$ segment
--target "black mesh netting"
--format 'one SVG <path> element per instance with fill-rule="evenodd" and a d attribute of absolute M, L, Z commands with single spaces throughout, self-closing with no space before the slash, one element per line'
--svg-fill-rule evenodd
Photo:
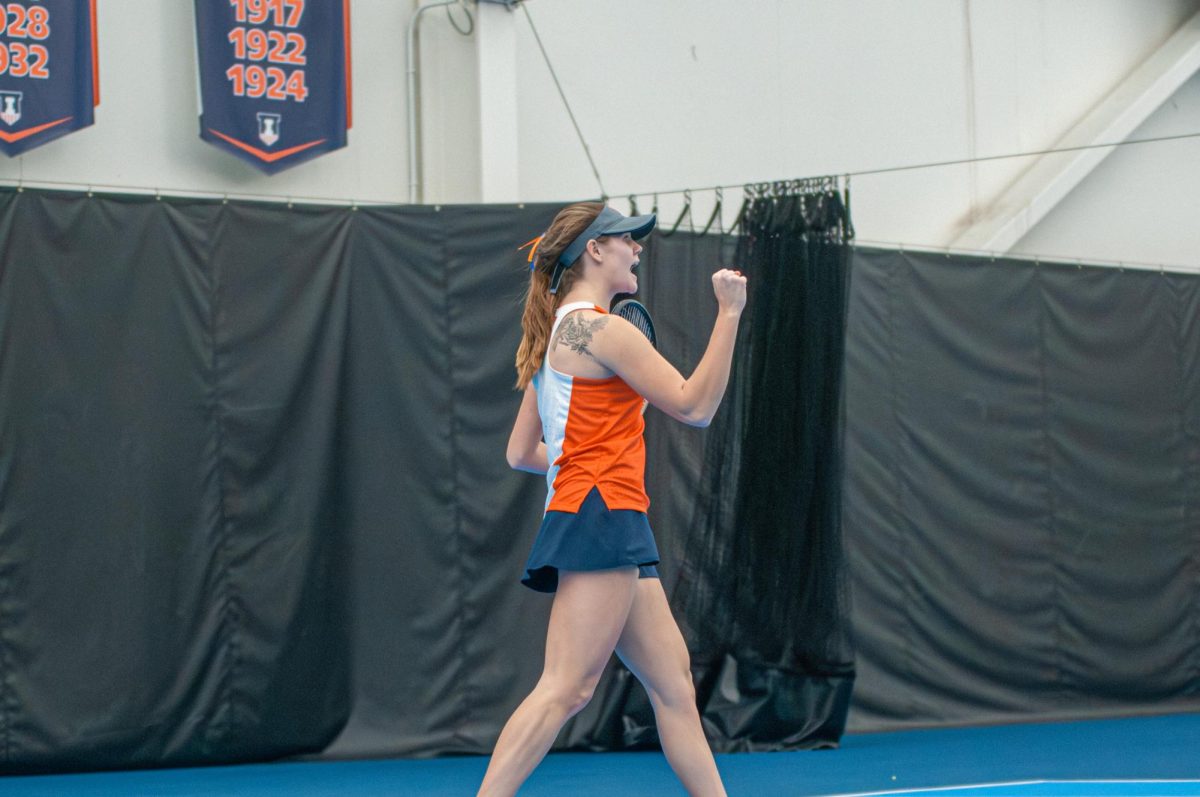
<path fill-rule="evenodd" d="M 770 697 L 784 719 L 797 692 L 811 692 L 825 710 L 814 711 L 811 700 L 801 722 L 761 726 L 753 742 L 787 744 L 836 742 L 843 728 L 853 674 L 840 530 L 842 417 L 841 410 L 842 360 L 847 291 L 849 219 L 845 203 L 835 190 L 761 197 L 747 204 L 735 262 L 748 277 L 750 293 L 727 397 L 706 443 L 701 495 L 687 545 L 693 567 L 682 575 L 686 618 L 697 650 L 725 650 L 739 665 L 768 673 L 777 682 Z M 779 738 L 760 738 L 775 729 Z"/>

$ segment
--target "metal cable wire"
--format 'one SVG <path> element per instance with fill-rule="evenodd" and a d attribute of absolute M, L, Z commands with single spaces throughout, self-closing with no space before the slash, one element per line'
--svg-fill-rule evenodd
<path fill-rule="evenodd" d="M 1080 151 L 1110 147 L 1115 148 L 1125 146 L 1187 139 L 1200 138 L 1200 131 L 1182 134 L 1075 146 L 1023 152 L 913 164 L 884 168 L 863 170 L 839 173 L 844 177 L 853 177 L 879 175 L 905 171 L 978 163 L 982 162 Z M 622 192 L 619 196 L 628 196 L 675 195 L 687 192 L 712 191 L 719 189 L 734 189 L 741 188 L 750 183 L 739 183 L 726 185 L 670 190 L 661 190 L 638 192 Z M 814 176 L 800 179 L 819 179 Z"/>
<path fill-rule="evenodd" d="M 261 194 L 231 191 L 191 189 L 179 187 L 162 187 L 94 182 L 33 179 L 26 180 L 24 174 L 24 157 L 18 157 L 18 174 L 16 178 L 0 176 L 0 185 L 37 187 L 42 186 L 82 190 L 107 189 L 140 193 L 164 194 L 210 198 L 236 198 L 257 201 L 293 201 L 353 205 L 385 205 L 402 204 L 401 200 L 360 200 L 344 197 L 315 196 L 276 194 Z M 1006 159 L 1072 152 L 1109 147 L 1115 148 L 1134 145 L 1200 138 L 1199 132 L 1087 145 L 932 162 L 842 173 L 841 177 L 858 177 Z M 757 183 L 748 182 L 696 188 L 620 193 L 634 201 L 638 197 L 653 197 L 655 201 L 652 212 L 658 212 L 657 197 L 661 195 L 679 195 L 696 192 L 741 189 Z M 593 162 L 592 167 L 603 196 L 606 200 L 610 195 L 605 192 Z M 799 178 L 799 180 L 822 179 L 817 177 Z"/>
<path fill-rule="evenodd" d="M 530 14 L 526 3 L 521 3 L 520 7 L 529 23 L 531 30 L 549 70 L 552 78 L 580 141 L 600 190 L 602 198 L 606 199 L 609 195 L 605 189 L 597 167 L 581 129 L 572 110 L 556 73 Z"/>

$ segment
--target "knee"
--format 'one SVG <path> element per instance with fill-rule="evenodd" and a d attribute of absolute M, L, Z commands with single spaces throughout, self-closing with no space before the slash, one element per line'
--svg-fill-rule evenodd
<path fill-rule="evenodd" d="M 589 677 L 582 679 L 572 679 L 547 682 L 544 687 L 547 699 L 569 718 L 581 711 L 590 702 L 598 682 L 598 678 Z"/>
<path fill-rule="evenodd" d="M 660 680 L 649 692 L 651 699 L 660 704 L 672 708 L 687 707 L 696 708 L 696 692 L 692 675 L 689 666 L 675 667 L 672 674 Z"/>

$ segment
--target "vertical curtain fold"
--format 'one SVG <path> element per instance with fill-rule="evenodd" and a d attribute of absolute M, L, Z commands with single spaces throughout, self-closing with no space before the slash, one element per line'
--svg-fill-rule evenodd
<path fill-rule="evenodd" d="M 847 344 L 847 414 L 846 539 L 855 595 L 853 620 L 859 669 L 849 726 L 855 730 L 1197 710 L 1197 560 L 1193 502 L 1196 482 L 1196 285 L 1195 276 L 862 248 L 855 251 Z"/>
<path fill-rule="evenodd" d="M 4 206 L 0 268 L 0 678 L 4 699 L 3 772 L 22 772 L 235 761 L 322 749 L 344 722 L 350 701 L 342 618 L 345 612 L 338 528 L 337 434 L 348 273 L 339 267 L 349 213 L 280 214 L 279 209 L 205 202 L 26 191 L 0 193 Z"/>

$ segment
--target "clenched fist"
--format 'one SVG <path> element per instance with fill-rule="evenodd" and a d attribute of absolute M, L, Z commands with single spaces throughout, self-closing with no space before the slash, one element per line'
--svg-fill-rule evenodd
<path fill-rule="evenodd" d="M 720 310 L 724 312 L 740 313 L 746 304 L 746 288 L 747 280 L 739 271 L 728 269 L 721 269 L 713 274 L 712 279 L 714 291 Z"/>

